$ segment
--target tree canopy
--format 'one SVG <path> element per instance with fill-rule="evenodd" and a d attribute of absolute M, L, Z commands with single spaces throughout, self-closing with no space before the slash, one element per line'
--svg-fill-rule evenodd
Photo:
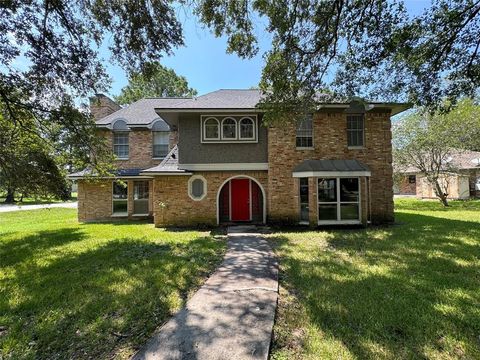
<path fill-rule="evenodd" d="M 185 77 L 177 75 L 174 70 L 163 66 L 158 61 L 147 65 L 145 70 L 141 72 L 135 71 L 130 74 L 128 85 L 122 89 L 120 95 L 115 97 L 115 101 L 120 104 L 129 104 L 140 99 L 148 97 L 184 97 L 197 95 L 197 91 L 189 87 L 187 79 Z"/>
<path fill-rule="evenodd" d="M 406 100 L 418 105 L 435 108 L 446 98 L 453 100 L 463 96 L 473 96 L 480 85 L 480 66 L 479 57 L 480 35 L 480 1 L 466 0 L 437 0 L 421 14 L 410 16 L 402 0 L 385 1 L 381 0 L 329 0 L 267 1 L 261 0 L 230 2 L 211 0 L 202 0 L 197 10 L 203 22 L 207 24 L 217 36 L 227 35 L 228 51 L 246 58 L 252 57 L 258 52 L 257 35 L 262 29 L 257 28 L 255 18 L 262 17 L 267 20 L 266 31 L 273 35 L 272 48 L 264 55 L 266 62 L 262 72 L 261 88 L 269 93 L 263 105 L 268 109 L 278 110 L 272 114 L 281 113 L 286 103 L 290 110 L 297 106 L 308 107 L 325 98 L 318 96 L 318 89 L 329 88 L 334 91 L 326 97 L 349 97 L 357 95 L 382 100 Z"/>
<path fill-rule="evenodd" d="M 480 0 L 438 0 L 421 14 L 410 16 L 402 0 L 281 0 L 277 1 L 251 0 L 232 1 L 204 0 L 180 2 L 157 0 L 126 0 L 122 2 L 46 0 L 16 1 L 8 0 L 0 3 L 0 108 L 4 121 L 10 122 L 18 131 L 27 134 L 34 128 L 37 137 L 52 143 L 70 133 L 70 156 L 88 154 L 86 162 L 96 167 L 107 162 L 106 152 L 94 149 L 101 143 L 92 136 L 93 118 L 78 104 L 93 94 L 107 90 L 109 82 L 104 62 L 99 55 L 100 46 L 108 46 L 111 52 L 111 61 L 122 66 L 133 79 L 151 76 L 152 64 L 158 64 L 163 56 L 184 44 L 181 24 L 176 13 L 179 7 L 188 7 L 196 13 L 200 22 L 209 27 L 216 36 L 227 36 L 227 50 L 244 58 L 252 57 L 259 52 L 257 34 L 267 30 L 273 37 L 271 49 L 267 51 L 260 86 L 267 94 L 262 106 L 267 113 L 264 119 L 271 121 L 288 112 L 309 109 L 319 100 L 348 97 L 355 95 L 383 100 L 406 100 L 433 109 L 448 98 L 453 102 L 464 95 L 473 96 L 480 84 Z M 330 88 L 331 92 L 319 95 L 319 89 Z M 266 28 L 258 28 L 263 22 L 258 18 L 266 19 Z M 17 165 L 12 161 L 9 165 L 12 169 Z M 166 91 L 161 85 L 157 90 Z"/>
<path fill-rule="evenodd" d="M 469 150 L 477 150 L 480 146 L 480 106 L 470 99 L 463 99 L 453 107 L 449 113 L 431 113 L 425 109 L 421 109 L 405 117 L 393 126 L 393 150 L 394 168 L 401 173 L 412 167 L 418 169 L 432 186 L 436 196 L 447 206 L 448 182 L 444 175 L 459 170 L 456 163 L 452 159 L 463 152 Z"/>

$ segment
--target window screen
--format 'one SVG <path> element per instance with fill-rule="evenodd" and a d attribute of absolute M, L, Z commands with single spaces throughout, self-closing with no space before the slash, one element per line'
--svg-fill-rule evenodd
<path fill-rule="evenodd" d="M 361 113 L 360 115 L 347 115 L 347 139 L 348 145 L 353 147 L 360 146 L 360 147 L 364 145 L 364 117 Z"/>
<path fill-rule="evenodd" d="M 296 147 L 303 148 L 308 148 L 313 147 L 313 123 L 312 114 L 297 122 L 296 139 Z"/>

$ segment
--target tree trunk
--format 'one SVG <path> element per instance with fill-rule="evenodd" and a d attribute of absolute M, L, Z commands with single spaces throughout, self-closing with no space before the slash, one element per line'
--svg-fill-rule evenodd
<path fill-rule="evenodd" d="M 438 181 L 438 179 L 436 179 L 434 184 L 435 188 L 435 193 L 443 205 L 443 206 L 447 207 L 449 206 L 447 198 L 448 194 L 444 193 Z"/>
<path fill-rule="evenodd" d="M 7 194 L 5 199 L 5 203 L 9 203 L 10 204 L 15 202 L 14 196 L 15 194 L 15 190 L 11 188 L 8 188 L 7 190 Z"/>

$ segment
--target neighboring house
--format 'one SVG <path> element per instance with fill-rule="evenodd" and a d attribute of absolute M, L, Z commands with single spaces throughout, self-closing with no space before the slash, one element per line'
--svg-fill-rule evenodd
<path fill-rule="evenodd" d="M 388 103 L 322 103 L 316 112 L 300 120 L 265 127 L 262 123 L 262 113 L 256 106 L 262 97 L 259 90 L 219 90 L 194 98 L 167 98 L 143 99 L 97 120 L 98 129 L 111 143 L 118 169 L 114 177 L 88 181 L 85 172 L 71 174 L 70 178 L 78 180 L 78 216 L 80 221 L 152 217 L 156 226 L 171 225 L 191 225 L 245 222 L 260 223 L 296 223 L 312 225 L 385 223 L 393 221 L 393 180 L 390 117 L 407 109 L 408 104 Z M 97 112 L 102 100 L 92 111 Z M 125 188 L 117 179 L 127 184 Z"/>
<path fill-rule="evenodd" d="M 460 151 L 452 154 L 449 159 L 449 166 L 450 170 L 446 171 L 441 175 L 440 179 L 441 187 L 447 189 L 448 198 L 453 199 L 466 199 L 474 197 L 480 197 L 480 152 L 468 151 Z M 404 195 L 414 195 L 419 198 L 436 198 L 435 193 L 433 188 L 426 179 L 424 174 L 416 168 L 412 166 L 403 171 L 399 171 L 394 189 L 395 194 Z"/>

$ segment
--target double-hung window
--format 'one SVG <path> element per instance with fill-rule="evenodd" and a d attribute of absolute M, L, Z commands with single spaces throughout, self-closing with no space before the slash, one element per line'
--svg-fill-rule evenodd
<path fill-rule="evenodd" d="M 347 115 L 347 141 L 348 147 L 364 147 L 364 114 L 353 114 L 351 115 Z"/>
<path fill-rule="evenodd" d="M 128 191 L 127 184 L 117 181 L 113 182 L 112 205 L 112 211 L 113 215 L 120 216 L 128 216 Z"/>
<path fill-rule="evenodd" d="M 153 134 L 153 158 L 163 158 L 168 154 L 169 146 L 169 132 L 167 131 L 154 131 Z"/>
<path fill-rule="evenodd" d="M 115 156 L 120 159 L 128 159 L 129 155 L 129 132 L 123 131 L 119 132 L 114 132 L 113 137 L 113 148 Z"/>
<path fill-rule="evenodd" d="M 296 137 L 296 148 L 313 148 L 313 116 L 310 114 L 305 117 L 297 122 Z"/>
<path fill-rule="evenodd" d="M 360 213 L 359 178 L 318 178 L 318 217 L 319 223 L 340 222 L 345 222 L 360 223 Z"/>

